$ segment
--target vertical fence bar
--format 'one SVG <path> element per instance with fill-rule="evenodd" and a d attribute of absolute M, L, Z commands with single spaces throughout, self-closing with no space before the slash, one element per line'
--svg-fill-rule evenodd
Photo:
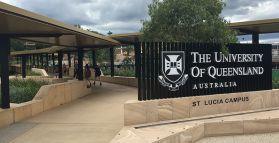
<path fill-rule="evenodd" d="M 147 81 L 146 79 L 147 83 L 147 89 L 146 87 L 147 93 L 147 98 L 148 100 L 152 99 L 149 97 L 151 96 L 150 93 L 150 88 L 151 90 L 150 86 L 150 82 L 151 84 L 150 79 L 151 79 L 150 76 L 150 49 L 151 43 L 148 42 L 147 44 L 146 51 L 146 75 L 147 79 L 146 77 Z"/>
<path fill-rule="evenodd" d="M 192 95 L 192 91 L 194 90 L 189 90 L 189 88 L 193 88 L 192 87 L 193 79 L 190 78 L 190 71 L 191 73 L 190 69 L 188 74 L 189 78 L 187 81 L 189 86 L 190 85 L 190 87 L 188 86 L 186 86 L 187 94 L 186 92 L 187 96 L 191 96 Z M 184 52 L 187 52 L 191 50 L 191 49 L 190 45 L 184 42 L 183 44 L 182 42 L 182 48 Z M 185 67 L 186 67 L 190 66 L 192 61 L 191 62 L 191 58 L 188 59 L 190 60 L 186 60 Z"/>
<path fill-rule="evenodd" d="M 164 42 L 162 43 L 162 51 L 167 51 L 167 43 Z M 168 89 L 167 92 L 162 92 L 162 98 L 167 98 L 167 95 L 168 95 Z M 161 65 L 161 66 L 163 66 Z M 162 69 L 162 67 L 161 68 Z M 161 55 L 162 56 L 162 55 Z M 162 58 L 162 57 L 161 58 Z M 162 62 L 162 61 L 161 61 Z M 163 72 L 163 71 L 162 71 Z M 162 74 L 163 74 L 163 73 Z M 166 87 L 167 88 L 167 87 Z"/>
<path fill-rule="evenodd" d="M 173 51 L 172 43 L 168 42 L 166 43 L 166 47 L 167 49 L 165 50 L 169 51 Z M 167 97 L 168 96 L 172 98 L 176 96 L 173 95 L 176 93 L 172 92 L 171 93 L 168 89 L 168 92 L 166 96 Z M 175 84 L 171 85 L 174 86 L 174 85 Z"/>
<path fill-rule="evenodd" d="M 142 96 L 143 100 L 144 100 L 148 99 L 146 97 L 146 75 L 145 71 L 146 73 L 146 67 L 145 69 L 146 63 L 145 59 L 146 57 L 146 43 L 142 43 L 142 83 L 141 81 L 142 85 L 141 83 L 142 87 Z"/>
<path fill-rule="evenodd" d="M 155 93 L 156 95 L 155 88 L 155 73 L 154 69 L 155 71 L 154 65 L 155 67 L 154 63 L 155 59 L 154 53 L 155 47 L 155 42 L 152 42 L 150 45 L 150 64 L 151 70 L 150 68 L 151 74 L 150 72 L 151 78 L 150 80 L 151 82 L 150 88 L 151 92 L 151 99 L 155 99 Z"/>
<path fill-rule="evenodd" d="M 162 56 L 161 58 L 162 50 L 162 42 L 159 42 L 158 45 L 157 49 L 158 47 L 158 54 L 157 52 L 158 58 L 158 62 L 157 60 L 158 64 L 157 67 L 158 71 L 158 75 L 160 75 L 161 77 L 162 73 L 162 69 L 161 71 L 162 67 L 161 69 L 162 61 L 161 63 Z M 159 95 L 158 99 L 161 99 L 162 97 L 162 85 L 161 87 L 160 83 L 158 83 L 158 97 Z"/>
<path fill-rule="evenodd" d="M 185 85 L 181 86 L 178 88 L 180 89 L 177 94 L 179 98 L 180 97 L 183 97 L 183 95 L 181 94 L 183 91 L 185 87 Z M 180 42 L 176 42 L 176 44 L 175 45 L 178 51 L 182 51 L 180 45 L 182 44 Z M 184 73 L 182 75 L 182 79 L 184 75 L 187 74 L 186 68 L 183 64 L 184 68 Z M 185 63 L 187 58 L 186 57 L 186 52 L 184 52 L 185 57 L 184 61 Z"/>
<path fill-rule="evenodd" d="M 154 51 L 154 85 L 155 83 L 154 88 L 155 91 L 153 96 L 155 98 L 153 99 L 158 99 L 160 95 L 159 93 L 158 82 L 158 78 L 159 74 L 158 74 L 159 72 L 158 63 L 159 65 L 158 60 L 159 60 L 158 57 L 159 59 L 158 55 L 159 57 L 158 53 L 159 55 L 158 48 L 158 42 L 155 42 L 154 49 L 153 47 Z"/>
<path fill-rule="evenodd" d="M 136 59 L 135 63 L 136 69 L 137 73 L 136 71 L 136 76 L 138 79 L 138 100 L 141 101 L 143 100 L 141 89 L 142 86 L 140 85 L 142 84 L 141 79 L 141 66 L 142 68 L 141 61 L 141 44 L 138 42 L 134 44 L 135 50 L 135 59 L 136 57 L 135 61 Z"/>

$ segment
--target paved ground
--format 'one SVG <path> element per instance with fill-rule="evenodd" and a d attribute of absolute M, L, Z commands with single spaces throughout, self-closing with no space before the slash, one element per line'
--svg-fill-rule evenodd
<path fill-rule="evenodd" d="M 231 115 L 227 114 L 222 116 L 220 113 L 219 116 L 212 117 L 214 116 L 208 116 L 198 117 L 182 120 L 179 122 L 176 121 L 172 123 L 170 122 L 162 123 L 157 125 L 147 126 L 138 126 L 138 128 L 130 127 L 123 128 L 118 135 L 114 138 L 113 142 L 118 143 L 116 142 L 130 143 L 155 142 L 161 139 L 168 137 L 174 133 L 178 133 L 197 126 L 198 125 L 202 125 L 203 123 L 234 122 L 240 122 L 244 120 L 264 120 L 273 119 L 275 120 L 279 118 L 279 108 L 273 108 L 275 109 L 264 111 L 258 111 L 247 113 L 240 114 L 236 115 Z M 247 135 L 216 137 L 206 138 L 201 140 L 195 143 L 279 143 L 279 133 L 265 133 L 267 134 Z M 223 129 L 229 129 L 228 125 L 227 128 L 223 127 Z M 259 126 L 263 126 L 259 121 Z M 203 132 L 193 132 L 198 134 Z M 214 128 L 210 127 L 207 131 Z M 216 131 L 220 132 L 221 130 Z M 256 126 L 257 124 L 253 125 Z"/>
<path fill-rule="evenodd" d="M 43 113 L 19 123 L 10 126 L 6 128 L 0 129 L 0 143 L 108 143 L 119 131 L 123 126 L 123 118 L 124 116 L 123 103 L 128 100 L 137 99 L 137 89 L 130 87 L 112 84 L 104 83 L 102 87 L 94 87 L 92 94 L 65 105 Z"/>
<path fill-rule="evenodd" d="M 265 134 L 244 135 L 230 136 L 219 137 L 215 137 L 205 138 L 197 142 L 198 143 L 278 143 L 279 141 L 279 133 L 267 133 Z"/>

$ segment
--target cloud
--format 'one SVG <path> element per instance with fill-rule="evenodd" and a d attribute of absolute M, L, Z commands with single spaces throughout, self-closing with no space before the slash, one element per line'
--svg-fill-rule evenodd
<path fill-rule="evenodd" d="M 133 32 L 138 31 L 141 27 L 141 20 L 148 18 L 148 6 L 151 0 L 95 0 L 47 0 L 49 1 L 41 0 L 0 0 L 1 1 L 20 7 L 27 10 L 35 12 L 66 23 L 73 24 L 79 24 L 85 27 L 99 32 L 105 34 L 109 31 L 111 31 L 116 34 L 116 33 Z"/>
<path fill-rule="evenodd" d="M 109 31 L 111 31 L 115 34 L 120 33 L 136 32 L 142 27 L 141 20 L 148 19 L 148 6 L 152 0 L 66 0 L 47 0 L 0 0 L 0 1 L 11 4 L 18 7 L 41 14 L 60 21 L 71 24 L 81 24 L 84 28 L 93 30 L 105 34 Z M 237 22 L 242 21 L 262 19 L 277 18 L 277 10 L 279 6 L 279 0 L 224 0 L 226 6 L 223 11 L 221 15 L 231 22 Z M 261 37 L 263 40 L 268 39 L 273 39 L 279 35 L 274 35 L 270 34 L 273 36 L 265 36 Z M 239 37 L 240 41 L 243 38 Z M 250 38 L 244 38 L 247 39 L 252 39 Z"/>
<path fill-rule="evenodd" d="M 260 34 L 259 37 L 260 41 L 258 42 L 266 44 L 270 43 L 274 43 L 279 42 L 279 33 L 272 33 L 270 34 Z M 243 36 L 238 36 L 238 41 L 241 43 L 252 43 L 252 39 L 251 35 L 241 35 Z"/>
<path fill-rule="evenodd" d="M 277 0 L 225 0 L 226 6 L 223 11 L 222 14 L 225 18 L 231 22 L 236 22 L 254 20 L 267 19 L 278 18 L 277 10 L 279 6 L 279 1 Z M 279 35 L 278 33 L 274 33 L 272 34 L 260 34 L 260 42 L 263 43 L 271 43 L 278 42 L 279 40 Z M 247 42 L 251 43 L 251 35 L 248 35 L 244 36 L 238 36 L 239 41 L 242 42 L 246 43 Z"/>
<path fill-rule="evenodd" d="M 277 0 L 230 0 L 225 0 L 226 6 L 223 11 L 222 14 L 226 19 L 232 22 L 236 22 L 243 21 L 252 20 L 265 19 L 276 18 L 278 17 L 276 12 L 278 8 L 279 4 L 279 1 Z"/>

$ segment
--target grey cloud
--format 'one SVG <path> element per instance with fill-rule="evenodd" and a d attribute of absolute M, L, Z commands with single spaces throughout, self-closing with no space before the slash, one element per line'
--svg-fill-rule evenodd
<path fill-rule="evenodd" d="M 272 33 L 268 34 L 260 34 L 259 37 L 260 41 L 263 41 L 265 43 L 269 43 L 278 42 L 279 40 L 279 33 Z M 241 42 L 245 42 L 250 41 L 251 43 L 252 39 L 252 36 L 250 35 L 241 35 L 243 36 L 238 36 L 238 41 Z"/>
<path fill-rule="evenodd" d="M 66 0 L 21 0 L 8 0 L 14 5 L 49 17 L 66 23 L 73 24 L 80 24 L 86 27 L 104 34 L 111 30 L 114 34 L 119 33 L 133 32 L 137 31 L 142 27 L 140 20 L 144 19 L 148 19 L 148 4 L 153 0 Z M 226 6 L 222 12 L 222 16 L 227 17 L 232 17 L 237 20 L 241 19 L 260 19 L 273 18 L 278 17 L 276 11 L 272 12 L 268 12 L 253 14 L 253 12 L 251 16 L 251 9 L 257 8 L 262 4 L 268 2 L 279 5 L 279 0 L 223 0 L 226 2 Z M 267 39 L 279 37 L 279 34 L 275 35 L 265 36 L 266 35 L 259 37 L 262 39 Z M 247 36 L 243 39 L 248 40 L 250 36 Z"/>
<path fill-rule="evenodd" d="M 263 2 L 263 0 L 227 0 L 223 1 L 226 3 L 226 9 L 236 9 L 240 7 L 246 7 L 248 6 L 255 7 L 259 5 L 259 3 Z M 269 0 L 264 0 L 267 1 Z"/>
<path fill-rule="evenodd" d="M 92 20 L 85 16 L 84 12 L 85 8 L 88 8 L 89 2 L 93 2 L 95 1 L 85 0 L 79 0 L 81 1 L 73 0 L 67 0 L 67 2 L 60 0 L 50 0 L 46 1 L 42 0 L 18 0 L 17 2 L 25 9 L 44 15 L 55 19 L 61 21 L 72 24 L 93 24 L 97 23 L 93 21 Z"/>
<path fill-rule="evenodd" d="M 263 0 L 265 1 L 261 0 L 226 0 L 224 1 L 226 5 L 223 10 L 222 15 L 228 16 L 237 15 L 245 15 L 249 12 L 249 8 L 253 7 L 257 7 L 262 3 L 269 1 L 272 1 L 270 0 Z"/>
<path fill-rule="evenodd" d="M 141 26 L 140 20 L 148 18 L 148 6 L 151 0 L 66 0 L 47 0 L 49 1 L 41 0 L 13 0 L 13 4 L 17 4 L 14 6 L 19 6 L 22 8 L 44 15 L 63 22 L 71 24 L 79 24 L 84 25 L 93 29 L 97 31 L 106 33 L 108 29 L 115 33 L 130 32 L 134 32 L 139 30 Z M 110 25 L 110 27 L 104 26 L 112 23 L 117 25 Z M 123 26 L 119 26 L 120 23 Z"/>

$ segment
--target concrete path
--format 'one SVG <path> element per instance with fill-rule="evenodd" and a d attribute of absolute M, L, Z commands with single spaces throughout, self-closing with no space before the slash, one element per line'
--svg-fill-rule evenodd
<path fill-rule="evenodd" d="M 279 133 L 277 132 L 273 133 L 257 134 L 247 135 L 243 135 L 229 136 L 217 137 L 213 137 L 205 138 L 197 142 L 198 143 L 278 143 L 279 141 Z"/>
<path fill-rule="evenodd" d="M 123 126 L 123 118 L 124 116 L 123 103 L 128 100 L 133 100 L 137 99 L 137 89 L 130 87 L 112 84 L 104 83 L 102 87 L 97 86 L 93 88 L 93 94 L 84 97 L 73 102 L 43 113 L 19 123 L 10 126 L 6 128 L 0 129 L 0 143 L 108 143 L 120 130 Z"/>
<path fill-rule="evenodd" d="M 279 143 L 279 135 L 277 125 L 276 125 L 279 118 L 279 108 L 274 108 L 269 110 L 261 111 L 260 110 L 252 112 L 247 111 L 245 112 L 239 112 L 239 114 L 234 114 L 230 115 L 229 113 L 189 118 L 190 119 L 185 119 L 169 121 L 162 122 L 156 125 L 156 124 L 141 126 L 143 125 L 133 126 L 128 126 L 122 129 L 119 134 L 116 135 L 112 142 L 115 143 L 141 143 L 145 142 L 152 143 L 158 142 L 163 143 L 170 141 L 166 139 L 187 140 L 187 138 L 194 139 L 200 136 L 228 135 L 232 136 L 214 137 L 205 138 L 198 141 L 194 143 Z M 266 133 L 254 135 L 249 135 L 248 133 L 272 132 L 274 133 Z M 232 135 L 237 133 L 242 134 L 245 132 L 245 135 Z M 270 126 L 274 124 L 274 127 Z M 246 122 L 245 124 L 242 122 Z M 257 126 L 259 127 L 257 130 Z"/>

